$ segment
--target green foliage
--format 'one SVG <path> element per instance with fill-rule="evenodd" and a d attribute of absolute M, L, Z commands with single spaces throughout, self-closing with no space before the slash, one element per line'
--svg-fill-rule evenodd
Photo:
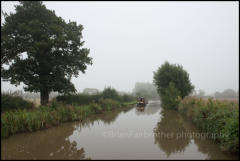
<path fill-rule="evenodd" d="M 169 83 L 172 82 L 176 85 L 175 86 L 179 91 L 182 98 L 188 95 L 193 89 L 194 88 L 189 79 L 189 77 L 188 73 L 184 70 L 182 66 L 174 64 L 170 64 L 167 62 L 166 62 L 155 72 L 154 73 L 154 84 L 155 84 L 160 95 L 164 95 L 166 90 L 165 89 L 169 87 Z"/>
<path fill-rule="evenodd" d="M 127 94 L 119 95 L 117 91 L 115 89 L 108 87 L 110 88 L 105 88 L 103 92 L 96 94 L 92 95 L 84 94 L 75 94 L 69 95 L 57 96 L 56 99 L 59 102 L 63 102 L 67 104 L 82 105 L 87 105 L 91 103 L 100 103 L 100 100 L 103 99 L 107 100 L 109 99 L 121 102 L 130 102 L 135 100 L 137 99 L 133 96 L 129 94 Z"/>
<path fill-rule="evenodd" d="M 81 121 L 87 118 L 92 114 L 96 114 L 115 109 L 133 107 L 132 104 L 137 102 L 131 102 L 122 104 L 117 101 L 109 99 L 101 99 L 99 104 L 93 103 L 89 105 L 76 106 L 68 105 L 62 103 L 56 102 L 53 103 L 48 106 L 41 106 L 37 109 L 29 111 L 25 110 L 8 111 L 1 114 L 1 138 L 5 138 L 11 135 L 21 132 L 33 131 L 53 126 L 58 125 L 63 122 L 70 121 L 75 121 L 79 120 Z"/>
<path fill-rule="evenodd" d="M 102 112 L 102 107 L 100 105 L 93 103 L 89 105 L 90 107 L 94 112 L 94 113 L 98 113 L 97 114 Z"/>
<path fill-rule="evenodd" d="M 175 87 L 174 83 L 170 82 L 169 85 L 169 87 L 165 89 L 166 91 L 165 90 L 165 95 L 163 95 L 162 100 L 163 103 L 164 101 L 163 108 L 169 109 L 176 110 L 177 110 L 177 107 L 180 101 L 180 93 L 178 89 L 176 88 Z"/>
<path fill-rule="evenodd" d="M 118 93 L 114 88 L 108 87 L 107 88 L 106 87 L 102 93 L 103 98 L 106 99 L 120 100 L 120 97 Z"/>
<path fill-rule="evenodd" d="M 22 97 L 18 96 L 13 96 L 9 94 L 6 94 L 2 93 L 1 96 L 1 113 L 6 111 L 11 110 L 23 109 L 27 108 L 25 109 L 30 109 L 34 108 L 34 104 L 23 99 Z"/>
<path fill-rule="evenodd" d="M 109 99 L 100 99 L 99 102 L 103 108 L 103 109 L 108 111 L 113 109 L 120 108 L 122 104 L 119 102 L 115 100 Z"/>
<path fill-rule="evenodd" d="M 56 16 L 55 12 L 47 9 L 43 3 L 38 1 L 21 1 L 19 5 L 15 6 L 16 12 L 9 15 L 5 13 L 5 21 L 1 27 L 1 76 L 4 81 L 8 81 L 12 84 L 18 85 L 22 82 L 27 86 L 23 87 L 25 91 L 37 92 L 41 92 L 41 104 L 47 104 L 50 91 L 57 91 L 60 93 L 68 93 L 77 91 L 71 81 L 72 76 L 78 76 L 80 70 L 84 74 L 88 64 L 92 64 L 92 58 L 88 57 L 89 53 L 89 49 L 81 48 L 85 42 L 82 39 L 82 34 L 83 26 L 71 21 L 67 23 L 60 17 Z M 9 65 L 8 69 L 3 68 L 4 64 Z M 23 52 L 28 56 L 23 60 Z"/>
<path fill-rule="evenodd" d="M 71 94 L 73 95 L 69 95 L 57 96 L 56 99 L 58 102 L 63 102 L 67 104 L 86 105 L 92 103 L 98 103 L 100 98 L 102 98 L 102 94 L 86 95 L 88 94 Z"/>
<path fill-rule="evenodd" d="M 216 138 L 212 138 L 216 141 L 219 142 L 223 150 L 234 152 L 239 152 L 239 104 L 237 103 L 226 101 L 221 101 L 209 99 L 206 101 L 202 99 L 191 97 L 185 97 L 179 104 L 179 109 L 178 107 L 179 112 L 183 114 L 192 119 L 194 124 L 200 129 L 205 132 L 212 134 L 216 134 Z"/>
<path fill-rule="evenodd" d="M 130 102 L 136 100 L 136 97 L 132 95 L 128 94 L 123 94 L 123 95 L 119 97 L 121 97 L 121 101 L 124 102 Z"/>
<path fill-rule="evenodd" d="M 160 66 L 156 72 L 154 72 L 154 80 L 153 80 L 162 101 L 162 105 L 167 104 L 175 105 L 176 103 L 175 98 L 168 98 L 166 97 L 171 97 L 171 93 L 172 95 L 174 91 L 178 93 L 174 94 L 174 97 L 178 97 L 176 95 L 181 96 L 179 97 L 183 98 L 191 93 L 191 92 L 194 88 L 195 87 L 191 84 L 188 73 L 184 70 L 182 66 L 174 64 L 170 64 L 167 62 L 165 62 L 161 67 Z M 170 87 L 169 88 L 171 81 L 173 85 L 174 83 L 174 87 Z M 171 103 L 169 101 L 175 101 Z M 178 90 L 179 92 L 176 91 Z M 166 100 L 167 102 L 164 101 Z"/>

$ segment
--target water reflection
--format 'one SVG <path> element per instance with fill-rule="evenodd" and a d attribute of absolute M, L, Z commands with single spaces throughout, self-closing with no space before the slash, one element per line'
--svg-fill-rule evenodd
<path fill-rule="evenodd" d="M 76 141 L 70 141 L 70 136 L 72 136 L 75 130 L 81 131 L 81 128 L 86 127 L 90 128 L 96 123 L 101 121 L 105 124 L 109 125 L 116 120 L 119 114 L 123 112 L 126 112 L 132 109 L 133 107 L 128 108 L 120 109 L 107 112 L 89 117 L 89 118 L 82 122 L 66 123 L 60 126 L 38 131 L 31 133 L 26 133 L 18 134 L 7 139 L 3 139 L 1 143 L 1 159 L 91 159 L 90 157 L 86 157 L 84 147 L 78 148 Z"/>
<path fill-rule="evenodd" d="M 7 140 L 2 140 L 1 147 L 1 159 L 90 159 L 85 157 L 85 152 L 83 148 L 79 150 L 76 147 L 76 143 L 73 142 L 71 143 L 68 138 L 73 133 L 74 127 L 72 126 L 61 126 L 59 127 L 53 127 L 53 128 L 32 133 L 22 134 L 17 135 Z"/>
<path fill-rule="evenodd" d="M 155 144 L 158 144 L 159 148 L 165 152 L 167 156 L 169 156 L 173 153 L 179 152 L 183 152 L 188 144 L 190 143 L 190 139 L 188 138 L 179 139 L 179 134 L 183 133 L 187 132 L 186 131 L 185 127 L 184 127 L 179 115 L 176 114 L 176 111 L 168 111 L 164 110 L 162 111 L 161 112 L 162 118 L 160 122 L 157 123 L 157 127 L 154 130 Z"/>
<path fill-rule="evenodd" d="M 145 111 L 145 107 L 136 107 L 136 112 L 138 115 L 143 113 L 144 114 L 143 112 Z"/>
<path fill-rule="evenodd" d="M 146 106 L 146 107 L 142 109 L 143 108 L 139 108 L 137 106 L 135 112 L 136 114 L 137 115 L 153 115 L 159 111 L 161 107 L 160 106 L 160 101 L 149 101 L 149 102 Z"/>
<path fill-rule="evenodd" d="M 238 156 L 224 153 L 219 149 L 218 145 L 213 143 L 211 140 L 194 137 L 179 137 L 180 133 L 199 132 L 191 122 L 175 111 L 162 110 L 159 101 L 151 102 L 149 100 L 149 103 L 143 111 L 137 111 L 136 106 L 107 112 L 103 114 L 94 115 L 90 117 L 83 122 L 75 122 L 62 124 L 61 126 L 51 128 L 31 133 L 19 134 L 6 139 L 2 140 L 1 145 L 1 159 L 238 159 Z M 118 135 L 119 134 L 128 134 L 126 135 Z M 112 133 L 117 135 L 111 135 Z"/>
<path fill-rule="evenodd" d="M 226 152 L 222 152 L 218 145 L 211 140 L 210 140 L 209 136 L 204 135 L 200 135 L 204 133 L 202 133 L 193 125 L 191 121 L 181 115 L 177 112 L 176 111 L 162 110 L 161 113 L 162 117 L 161 121 L 158 122 L 156 127 L 154 128 L 154 132 L 155 144 L 159 145 L 160 150 L 164 151 L 166 153 L 167 157 L 169 157 L 173 154 L 181 152 L 185 152 L 186 154 L 186 148 L 192 148 L 192 150 L 195 145 L 197 148 L 197 152 L 195 152 L 194 157 L 197 158 L 201 158 L 200 156 L 201 154 L 205 154 L 206 158 L 204 159 L 238 159 L 238 156 Z"/>
<path fill-rule="evenodd" d="M 198 136 L 196 135 L 191 137 L 195 145 L 196 144 L 198 148 L 198 151 L 203 152 L 201 153 L 207 154 L 208 158 L 209 159 L 213 160 L 220 159 L 238 159 L 239 157 L 237 155 L 229 153 L 230 152 L 225 152 L 221 150 L 218 144 L 217 144 L 212 140 L 211 139 L 211 135 L 207 136 Z M 203 134 L 200 130 L 196 128 L 190 120 L 184 117 L 180 117 L 181 120 L 182 118 L 183 125 L 188 132 L 188 133 Z"/>
<path fill-rule="evenodd" d="M 101 121 L 105 124 L 109 125 L 115 121 L 122 112 L 125 113 L 132 109 L 134 107 L 128 107 L 130 108 L 118 109 L 111 111 L 104 112 L 103 114 L 99 114 L 93 115 L 88 118 L 85 120 L 81 122 L 77 122 L 75 126 L 74 125 L 75 130 L 78 130 L 80 132 L 82 128 L 84 128 L 88 127 L 88 128 L 92 127 L 95 123 L 99 124 Z"/>

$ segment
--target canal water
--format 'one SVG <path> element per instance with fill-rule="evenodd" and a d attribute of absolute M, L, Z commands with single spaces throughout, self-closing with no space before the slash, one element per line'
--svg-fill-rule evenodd
<path fill-rule="evenodd" d="M 212 136 L 203 135 L 194 127 L 190 121 L 180 115 L 175 111 L 170 111 L 162 109 L 159 101 L 149 101 L 149 104 L 143 109 L 139 109 L 134 106 L 124 110 L 117 110 L 93 116 L 83 122 L 79 122 L 65 123 L 59 126 L 30 133 L 24 133 L 15 135 L 1 141 L 1 159 L 238 159 L 238 156 L 222 152 L 218 146 L 208 138 Z"/>

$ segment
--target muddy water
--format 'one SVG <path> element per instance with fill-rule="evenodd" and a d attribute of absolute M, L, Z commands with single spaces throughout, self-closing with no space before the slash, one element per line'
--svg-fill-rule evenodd
<path fill-rule="evenodd" d="M 142 110 L 135 107 L 130 108 L 124 111 L 116 111 L 94 116 L 83 122 L 66 123 L 59 126 L 31 133 L 18 134 L 7 139 L 2 140 L 1 145 L 1 159 L 238 159 L 238 156 L 222 152 L 217 145 L 205 137 L 199 137 L 199 132 L 191 123 L 176 112 L 170 111 L 162 110 L 158 101 L 149 101 L 149 104 Z"/>

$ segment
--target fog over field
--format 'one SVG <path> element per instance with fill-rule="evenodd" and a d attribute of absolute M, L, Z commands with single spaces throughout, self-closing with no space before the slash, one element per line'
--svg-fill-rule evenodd
<path fill-rule="evenodd" d="M 221 92 L 228 88 L 239 90 L 239 16 L 239 2 L 133 2 L 43 2 L 48 9 L 55 10 L 56 15 L 62 17 L 67 23 L 70 19 L 84 26 L 83 34 L 84 46 L 90 49 L 90 55 L 93 59 L 93 66 L 88 66 L 85 74 L 81 74 L 76 78 L 72 78 L 72 81 L 79 92 L 86 88 L 95 88 L 101 90 L 110 85 L 120 91 L 131 92 L 134 88 L 136 82 L 153 82 L 153 71 L 155 71 L 165 62 L 181 64 L 185 70 L 189 73 L 190 79 L 196 90 L 201 89 L 210 94 L 219 91 Z M 14 4 L 18 4 L 18 2 L 1 2 L 1 11 L 9 13 L 14 11 Z M 23 85 L 16 87 L 7 82 L 1 81 L 2 90 L 10 90 L 22 89 Z"/>

